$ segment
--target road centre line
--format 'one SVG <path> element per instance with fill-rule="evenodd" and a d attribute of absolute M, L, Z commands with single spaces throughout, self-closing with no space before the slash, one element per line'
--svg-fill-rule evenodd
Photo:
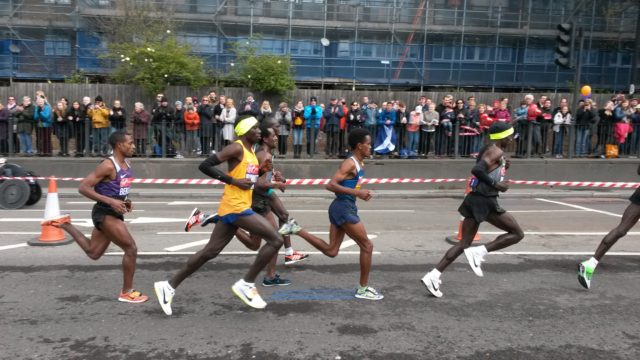
<path fill-rule="evenodd" d="M 622 217 L 622 215 L 617 214 L 610 212 L 594 209 L 581 206 L 563 202 L 545 199 L 540 198 L 536 198 L 536 200 L 566 206 L 586 211 L 599 213 L 611 216 L 618 217 Z"/>
<path fill-rule="evenodd" d="M 192 255 L 197 252 L 168 252 L 162 251 L 152 252 L 142 252 L 138 251 L 137 255 L 142 256 L 151 256 L 178 255 Z M 258 252 L 248 251 L 231 251 L 227 252 L 221 252 L 220 255 L 256 255 Z M 338 255 L 360 255 L 360 251 L 341 251 Z M 109 252 L 104 254 L 110 256 L 121 256 L 125 254 L 122 252 Z M 310 252 L 305 252 L 306 254 L 315 255 L 322 255 L 323 253 L 316 251 L 312 251 Z M 377 251 L 373 251 L 373 255 L 381 255 L 381 252 Z M 284 255 L 284 252 L 279 252 L 279 255 Z"/>

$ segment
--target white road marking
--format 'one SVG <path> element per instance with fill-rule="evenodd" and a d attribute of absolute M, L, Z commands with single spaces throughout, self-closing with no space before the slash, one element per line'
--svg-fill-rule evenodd
<path fill-rule="evenodd" d="M 358 244 L 353 240 L 351 239 L 344 241 L 343 242 L 340 247 L 340 251 L 341 250 Z"/>
<path fill-rule="evenodd" d="M 12 249 L 23 247 L 25 247 L 30 246 L 26 243 L 22 243 L 18 244 L 4 246 L 0 246 L 0 251 Z"/>
<path fill-rule="evenodd" d="M 390 209 L 389 210 L 379 209 L 358 209 L 358 213 L 364 213 L 362 212 L 371 213 L 415 213 L 415 210 Z M 326 209 L 289 209 L 288 211 L 291 213 L 302 212 L 325 213 L 329 210 Z"/>
<path fill-rule="evenodd" d="M 0 218 L 0 222 L 38 222 L 38 223 L 42 221 L 42 218 Z M 82 218 L 80 219 L 72 219 L 72 222 L 76 222 L 76 221 L 80 222 L 91 221 L 91 219 Z"/>
<path fill-rule="evenodd" d="M 593 251 L 584 251 L 586 252 L 577 251 L 573 252 L 569 251 L 560 251 L 556 252 L 552 251 L 522 251 L 508 252 L 496 251 L 489 254 L 504 255 L 520 255 L 524 256 L 528 255 L 533 256 L 541 256 L 545 255 L 550 256 L 562 256 L 583 255 L 588 256 L 593 255 Z M 608 252 L 606 256 L 640 256 L 640 252 Z"/>
<path fill-rule="evenodd" d="M 197 252 L 165 252 L 161 251 L 155 252 L 142 252 L 138 251 L 137 255 L 147 256 L 151 255 L 192 255 Z M 227 252 L 221 252 L 220 255 L 256 255 L 258 252 L 248 251 L 231 251 Z M 341 251 L 338 255 L 360 255 L 360 251 Z M 103 255 L 118 256 L 121 256 L 125 254 L 122 252 L 108 252 Z M 317 251 L 312 251 L 310 252 L 305 252 L 306 254 L 315 255 L 322 255 L 322 253 Z M 381 255 L 381 252 L 377 251 L 373 251 L 372 254 L 377 255 Z M 284 255 L 284 252 L 280 252 L 279 255 Z"/>
<path fill-rule="evenodd" d="M 536 198 L 536 200 L 566 206 L 586 211 L 599 213 L 611 216 L 618 217 L 622 217 L 622 215 L 605 211 L 589 208 L 577 205 L 567 203 L 558 201 L 551 200 L 539 198 Z"/>
<path fill-rule="evenodd" d="M 554 236 L 604 236 L 609 232 L 548 232 L 528 231 L 524 230 L 525 235 L 531 235 Z M 496 235 L 503 234 L 506 232 L 494 231 L 481 231 L 480 234 L 491 235 Z M 626 236 L 636 236 L 640 235 L 640 232 L 628 232 Z"/>
<path fill-rule="evenodd" d="M 63 209 L 59 211 L 62 213 L 75 212 L 89 212 L 93 210 L 91 209 Z M 40 212 L 44 213 L 44 209 L 20 209 L 16 210 L 11 210 L 11 212 Z M 140 210 L 134 209 L 133 212 L 144 212 L 147 210 Z M 2 211 L 0 211 L 0 214 L 2 214 Z"/>
<path fill-rule="evenodd" d="M 587 210 L 581 210 L 577 209 L 575 210 L 510 210 L 507 212 L 512 213 L 552 213 L 571 212 L 582 212 Z"/>
<path fill-rule="evenodd" d="M 22 232 L 18 231 L 14 232 L 9 231 L 7 232 L 0 232 L 0 235 L 40 235 L 40 232 Z"/>
<path fill-rule="evenodd" d="M 165 251 L 174 252 L 188 248 L 198 246 L 204 245 L 208 243 L 210 239 L 202 239 L 204 240 L 199 240 L 183 244 L 170 247 L 164 249 Z M 340 248 L 341 250 L 358 244 L 354 240 L 348 239 L 341 244 Z M 369 235 L 369 239 L 373 239 L 377 237 L 377 235 Z M 311 232 L 311 234 L 316 234 L 318 233 Z"/>
<path fill-rule="evenodd" d="M 174 252 L 188 248 L 207 244 L 209 241 L 209 239 L 202 239 L 204 240 L 200 240 L 187 243 L 170 247 L 163 249 L 170 252 Z"/>
<path fill-rule="evenodd" d="M 127 219 L 126 221 L 132 224 L 144 224 L 163 223 L 176 222 L 180 222 L 184 223 L 186 219 L 187 218 L 172 218 L 152 217 L 137 217 L 139 218 L 131 219 Z"/>
<path fill-rule="evenodd" d="M 136 204 L 167 204 L 167 201 L 133 201 L 134 207 L 135 205 Z M 68 201 L 65 203 L 70 204 L 90 204 L 92 205 L 96 203 L 95 201 Z"/>
<path fill-rule="evenodd" d="M 165 203 L 170 206 L 190 205 L 215 205 L 221 203 L 219 202 L 215 202 L 197 201 L 174 201 L 170 202 Z"/>
<path fill-rule="evenodd" d="M 179 231 L 175 231 L 173 232 L 158 232 L 155 234 L 160 235 L 185 235 L 189 234 L 194 235 L 201 235 L 205 234 L 206 235 L 210 235 L 212 231 L 193 231 L 189 232 Z M 319 235 L 328 235 L 329 233 L 330 232 L 318 231 L 316 232 L 309 232 L 310 234 Z M 212 226 L 211 229 L 213 229 Z"/>

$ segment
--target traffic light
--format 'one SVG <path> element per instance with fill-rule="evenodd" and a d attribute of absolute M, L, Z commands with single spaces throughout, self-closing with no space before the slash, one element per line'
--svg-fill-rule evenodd
<path fill-rule="evenodd" d="M 559 66 L 563 68 L 567 69 L 571 68 L 570 53 L 571 53 L 572 43 L 573 27 L 572 23 L 562 23 L 557 25 L 558 33 L 556 37 L 556 42 L 555 53 L 556 55 L 554 63 Z"/>

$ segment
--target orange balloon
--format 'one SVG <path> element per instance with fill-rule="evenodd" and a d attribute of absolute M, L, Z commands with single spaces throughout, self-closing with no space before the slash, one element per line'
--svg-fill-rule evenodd
<path fill-rule="evenodd" d="M 586 85 L 581 88 L 581 93 L 583 96 L 587 96 L 591 95 L 591 91 L 592 91 L 591 87 L 587 85 Z"/>

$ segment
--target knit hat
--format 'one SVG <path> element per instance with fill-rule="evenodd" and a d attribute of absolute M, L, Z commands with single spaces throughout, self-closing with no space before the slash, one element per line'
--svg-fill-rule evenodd
<path fill-rule="evenodd" d="M 501 121 L 497 121 L 492 124 L 489 128 L 489 134 L 490 140 L 500 140 L 506 138 L 514 133 L 513 127 L 509 123 Z"/>
<path fill-rule="evenodd" d="M 422 106 L 418 105 L 417 107 L 416 105 L 415 112 L 417 113 L 421 113 L 422 111 Z"/>
<path fill-rule="evenodd" d="M 176 101 L 174 105 L 178 106 L 182 106 L 184 104 L 182 102 L 178 100 L 179 101 Z"/>
<path fill-rule="evenodd" d="M 95 97 L 94 101 L 96 102 L 100 101 L 98 102 L 103 102 L 103 98 L 99 95 Z"/>

